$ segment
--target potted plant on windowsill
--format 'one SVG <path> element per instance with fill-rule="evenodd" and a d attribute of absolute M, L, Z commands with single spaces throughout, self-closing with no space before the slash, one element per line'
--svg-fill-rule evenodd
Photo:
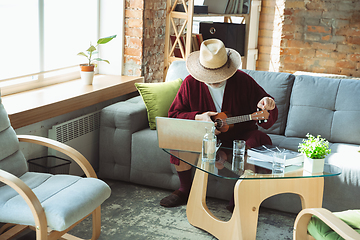
<path fill-rule="evenodd" d="M 299 152 L 303 153 L 306 156 L 304 160 L 304 170 L 311 173 L 316 173 L 323 172 L 325 160 L 326 155 L 331 153 L 331 149 L 329 149 L 329 143 L 325 138 L 321 138 L 320 134 L 316 137 L 308 133 L 306 136 L 307 138 L 308 139 L 304 139 L 303 142 L 299 144 Z"/>
<path fill-rule="evenodd" d="M 91 85 L 93 80 L 94 72 L 94 68 L 97 66 L 92 62 L 97 61 L 103 61 L 109 64 L 110 62 L 107 60 L 99 58 L 93 58 L 93 55 L 97 54 L 98 52 L 96 51 L 98 46 L 101 44 L 105 44 L 113 39 L 118 35 L 115 35 L 107 37 L 103 38 L 100 38 L 95 46 L 90 43 L 90 47 L 85 51 L 88 53 L 80 52 L 76 55 L 87 57 L 88 62 L 84 64 L 80 64 L 81 73 L 81 77 L 85 82 L 87 84 Z"/>

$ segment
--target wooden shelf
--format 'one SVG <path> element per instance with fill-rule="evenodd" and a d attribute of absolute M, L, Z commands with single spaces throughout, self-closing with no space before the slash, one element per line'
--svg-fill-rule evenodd
<path fill-rule="evenodd" d="M 184 6 L 185 12 L 181 12 L 175 11 L 176 4 L 182 2 L 178 1 L 167 0 L 167 9 L 165 33 L 164 72 L 164 78 L 165 78 L 167 70 L 171 63 L 172 62 L 177 60 L 184 59 L 190 54 L 191 50 L 191 41 L 193 22 L 193 17 L 201 17 L 205 18 L 210 17 L 224 17 L 224 22 L 231 22 L 231 17 L 244 17 L 246 26 L 245 47 L 245 51 L 242 68 L 254 70 L 256 69 L 256 63 L 258 52 L 258 41 L 259 19 L 261 7 L 261 0 L 250 0 L 250 6 L 249 13 L 245 14 L 218 14 L 214 13 L 202 14 L 194 14 L 193 10 L 194 6 L 194 0 L 187 0 L 187 6 Z M 170 35 L 174 35 L 178 38 L 184 33 L 186 34 L 185 49 L 182 49 L 186 56 L 183 58 L 173 57 L 173 47 L 170 42 Z M 182 25 L 179 30 L 175 23 L 179 22 L 179 19 Z"/>
<path fill-rule="evenodd" d="M 250 15 L 248 14 L 219 14 L 215 13 L 201 14 L 195 14 L 194 12 L 193 17 L 246 17 Z"/>
<path fill-rule="evenodd" d="M 12 127 L 16 129 L 25 126 L 74 111 L 80 109 L 108 100 L 136 91 L 134 82 L 144 82 L 143 77 L 123 76 L 101 75 L 95 75 L 93 85 L 85 85 L 80 78 L 78 79 L 41 88 L 28 91 L 5 96 L 2 96 L 2 101 L 5 108 L 8 113 Z"/>

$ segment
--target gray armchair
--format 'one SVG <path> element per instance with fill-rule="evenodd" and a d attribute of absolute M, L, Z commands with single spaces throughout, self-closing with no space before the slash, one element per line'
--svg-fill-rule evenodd
<path fill-rule="evenodd" d="M 0 229 L 0 239 L 9 239 L 21 232 L 29 228 L 35 230 L 37 240 L 53 239 L 74 239 L 67 232 L 88 216 L 92 214 L 93 224 L 93 232 L 92 239 L 96 239 L 100 236 L 101 219 L 100 206 L 110 195 L 111 191 L 108 185 L 97 178 L 95 173 L 89 162 L 76 150 L 64 144 L 46 138 L 34 136 L 17 136 L 11 125 L 7 114 L 1 102 L 1 95 L 0 98 L 0 223 L 5 223 Z M 19 148 L 19 141 L 37 144 L 52 148 L 65 154 L 72 158 L 84 171 L 86 178 L 68 175 L 55 175 L 44 173 L 29 172 L 26 159 Z"/>

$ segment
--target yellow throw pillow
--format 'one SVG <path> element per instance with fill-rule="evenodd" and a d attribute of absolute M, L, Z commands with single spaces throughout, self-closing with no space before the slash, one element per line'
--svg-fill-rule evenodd
<path fill-rule="evenodd" d="M 156 126 L 155 117 L 159 116 L 162 117 L 168 117 L 168 111 L 182 83 L 182 79 L 180 78 L 173 81 L 157 83 L 134 83 L 141 96 L 145 104 L 147 110 L 150 129 L 155 130 Z"/>

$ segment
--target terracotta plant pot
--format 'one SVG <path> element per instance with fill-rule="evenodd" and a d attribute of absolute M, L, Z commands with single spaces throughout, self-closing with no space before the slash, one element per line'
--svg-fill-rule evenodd
<path fill-rule="evenodd" d="M 95 65 L 81 64 L 80 63 L 80 67 L 81 71 L 89 72 L 94 71 L 94 69 Z"/>
<path fill-rule="evenodd" d="M 84 82 L 84 83 L 88 85 L 92 85 L 94 74 L 94 67 L 96 66 L 92 65 L 84 64 L 80 64 L 80 70 L 81 68 L 80 75 L 81 73 L 81 78 Z"/>

